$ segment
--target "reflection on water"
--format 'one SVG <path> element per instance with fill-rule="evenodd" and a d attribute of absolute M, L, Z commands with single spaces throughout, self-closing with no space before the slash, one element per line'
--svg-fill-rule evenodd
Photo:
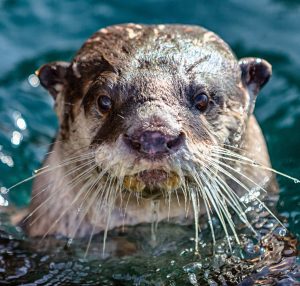
<path fill-rule="evenodd" d="M 13 228 L 7 220 L 9 216 L 2 214 L 2 227 L 3 231 L 0 235 L 0 283 L 12 281 L 17 284 L 26 283 L 45 284 L 66 283 L 73 283 L 77 285 L 225 285 L 296 285 L 296 280 L 300 273 L 296 266 L 296 240 L 271 216 L 255 202 L 251 206 L 251 221 L 257 233 L 255 237 L 242 225 L 238 223 L 238 231 L 241 244 L 237 245 L 233 236 L 230 237 L 232 248 L 231 252 L 220 223 L 213 219 L 216 237 L 216 244 L 212 246 L 210 230 L 206 219 L 201 217 L 198 248 L 198 254 L 195 254 L 194 226 L 180 226 L 169 223 L 159 223 L 155 238 L 155 242 L 151 241 L 151 225 L 140 225 L 110 232 L 107 241 L 105 256 L 102 258 L 101 245 L 103 234 L 96 235 L 89 248 L 88 255 L 84 258 L 88 241 L 75 240 L 69 245 L 68 240 L 49 237 L 42 239 L 27 239 L 20 228 Z M 267 205 L 274 207 L 274 200 L 270 200 Z"/>
<path fill-rule="evenodd" d="M 222 4 L 217 0 L 208 1 L 180 0 L 134 1 L 109 0 L 97 1 L 68 1 L 36 0 L 20 1 L 0 0 L 0 205 L 7 211 L 12 205 L 27 206 L 30 196 L 31 182 L 27 182 L 7 194 L 9 187 L 29 176 L 38 168 L 56 132 L 57 122 L 52 109 L 53 101 L 39 86 L 39 81 L 34 72 L 44 63 L 56 60 L 69 60 L 86 38 L 100 27 L 121 22 L 166 23 L 185 23 L 202 25 L 220 34 L 232 47 L 239 57 L 256 56 L 265 58 L 272 63 L 274 72 L 272 80 L 258 97 L 256 113 L 267 139 L 273 167 L 299 179 L 300 171 L 300 132 L 300 53 L 299 18 L 300 6 L 297 1 L 265 0 L 254 0 L 250 2 L 232 0 Z M 0 261 L 0 284 L 21 283 L 72 283 L 82 285 L 220 285 L 225 281 L 233 281 L 227 285 L 293 285 L 296 274 L 295 265 L 295 241 L 284 228 L 277 227 L 277 222 L 260 214 L 254 224 L 265 240 L 245 235 L 243 240 L 244 248 L 236 247 L 234 255 L 230 256 L 221 235 L 216 246 L 213 260 L 209 234 L 205 231 L 205 221 L 199 235 L 199 250 L 201 258 L 194 256 L 194 228 L 160 224 L 155 232 L 155 249 L 151 244 L 151 226 L 139 226 L 128 230 L 123 236 L 126 245 L 118 255 L 123 255 L 133 248 L 138 250 L 132 257 L 108 258 L 99 262 L 101 250 L 101 237 L 96 237 L 91 246 L 88 259 L 83 259 L 86 243 L 74 241 L 67 248 L 64 240 L 47 239 L 42 242 L 26 239 L 20 228 L 11 226 L 7 214 L 1 212 Z M 278 209 L 288 220 L 289 230 L 300 237 L 300 207 L 299 184 L 280 178 L 281 191 Z M 110 241 L 114 241 L 113 233 Z M 272 236 L 266 236 L 270 231 Z"/>

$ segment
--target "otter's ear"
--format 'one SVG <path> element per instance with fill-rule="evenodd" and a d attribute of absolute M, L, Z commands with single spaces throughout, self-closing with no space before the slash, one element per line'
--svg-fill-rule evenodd
<path fill-rule="evenodd" d="M 261 88 L 267 83 L 272 74 L 272 66 L 265 60 L 257 58 L 242 58 L 239 63 L 241 70 L 241 79 L 244 86 L 248 91 L 250 96 L 250 111 L 252 112 L 255 103 L 256 97 Z"/>
<path fill-rule="evenodd" d="M 36 73 L 36 74 L 39 78 L 41 85 L 48 90 L 55 100 L 60 91 L 62 90 L 63 86 L 65 83 L 65 78 L 67 71 L 67 70 L 70 65 L 70 63 L 66 62 L 55 62 L 47 64 L 46 64 L 41 67 Z"/>

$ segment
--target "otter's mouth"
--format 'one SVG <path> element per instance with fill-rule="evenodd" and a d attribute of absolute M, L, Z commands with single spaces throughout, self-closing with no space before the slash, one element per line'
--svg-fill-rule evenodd
<path fill-rule="evenodd" d="M 140 193 L 142 197 L 156 196 L 165 192 L 169 192 L 178 188 L 180 184 L 180 177 L 174 172 L 167 172 L 163 170 L 155 169 L 153 170 L 146 170 L 136 174 L 129 176 L 125 176 L 123 184 L 127 190 L 135 192 Z"/>

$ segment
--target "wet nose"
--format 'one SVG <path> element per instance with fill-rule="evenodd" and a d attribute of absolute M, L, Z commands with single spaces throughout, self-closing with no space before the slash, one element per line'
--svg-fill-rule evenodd
<path fill-rule="evenodd" d="M 180 148 L 184 141 L 184 135 L 180 133 L 179 135 L 175 136 L 166 135 L 161 132 L 157 131 L 145 131 L 137 137 L 125 136 L 125 141 L 128 146 L 132 149 L 141 153 L 148 154 L 146 155 L 153 156 L 170 153 L 176 151 Z"/>

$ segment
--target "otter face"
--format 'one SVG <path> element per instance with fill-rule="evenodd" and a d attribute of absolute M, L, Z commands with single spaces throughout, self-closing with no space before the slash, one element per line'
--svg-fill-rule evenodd
<path fill-rule="evenodd" d="M 60 122 L 60 137 L 68 141 L 74 150 L 86 147 L 93 152 L 94 163 L 98 166 L 98 174 L 107 182 L 107 177 L 122 190 L 136 193 L 143 197 L 158 197 L 174 190 L 183 189 L 200 180 L 201 174 L 207 172 L 215 162 L 210 159 L 215 147 L 227 145 L 240 145 L 247 120 L 253 111 L 256 95 L 272 74 L 270 66 L 266 61 L 252 58 L 242 59 L 239 63 L 227 45 L 216 35 L 198 27 L 188 26 L 160 26 L 123 25 L 110 27 L 99 31 L 88 40 L 71 63 L 54 63 L 43 66 L 38 73 L 42 85 L 47 88 L 54 97 Z"/>

